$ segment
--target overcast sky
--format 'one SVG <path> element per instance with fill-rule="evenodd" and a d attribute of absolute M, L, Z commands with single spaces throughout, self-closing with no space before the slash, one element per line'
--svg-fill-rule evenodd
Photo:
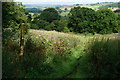
<path fill-rule="evenodd" d="M 87 3 L 85 4 L 90 3 L 104 2 L 119 2 L 119 0 L 14 0 L 18 2 L 23 2 L 23 4 L 32 3 L 57 3 L 55 4 L 59 3 L 57 4 L 61 3 L 63 4 L 70 3 L 74 3 L 83 4 Z"/>

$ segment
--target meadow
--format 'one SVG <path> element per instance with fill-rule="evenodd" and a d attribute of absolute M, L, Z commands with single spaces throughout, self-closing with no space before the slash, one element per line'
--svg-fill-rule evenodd
<path fill-rule="evenodd" d="M 53 31 L 37 30 L 30 29 L 26 35 L 25 36 L 25 41 L 24 54 L 22 58 L 19 57 L 20 50 L 20 46 L 19 34 L 15 34 L 14 36 L 10 36 L 10 30 L 9 30 L 5 32 L 8 32 L 10 37 L 7 37 L 6 41 L 3 46 L 3 74 L 3 78 L 58 78 L 62 79 L 69 78 L 105 78 L 109 77 L 114 78 L 119 78 L 120 72 L 120 44 L 120 38 L 119 34 L 109 34 L 103 35 L 97 34 L 95 35 L 89 34 L 85 36 L 84 34 L 66 33 Z"/>

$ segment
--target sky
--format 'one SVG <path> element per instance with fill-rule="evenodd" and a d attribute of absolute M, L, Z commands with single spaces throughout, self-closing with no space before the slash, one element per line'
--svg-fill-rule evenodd
<path fill-rule="evenodd" d="M 50 3 L 59 4 L 59 3 L 64 4 L 72 3 L 79 4 L 87 4 L 91 3 L 104 2 L 119 2 L 119 0 L 14 0 L 18 2 L 22 2 L 23 4 L 27 4 L 31 3 L 35 4 L 39 4 L 42 3 L 40 4 L 45 3 L 49 3 L 52 4 Z"/>

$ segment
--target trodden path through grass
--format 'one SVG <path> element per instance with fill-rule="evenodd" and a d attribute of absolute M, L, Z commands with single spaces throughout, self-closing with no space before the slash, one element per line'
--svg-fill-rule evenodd
<path fill-rule="evenodd" d="M 65 33 L 53 31 L 49 31 L 39 30 L 29 30 L 29 33 L 32 37 L 33 35 L 37 38 L 38 37 L 43 37 L 47 40 L 54 40 L 52 41 L 57 40 L 58 40 L 58 38 L 66 39 L 65 38 L 67 39 L 65 40 L 70 40 L 70 42 L 68 41 L 66 41 L 70 43 L 71 44 L 75 44 L 71 42 L 81 42 L 76 44 L 78 45 L 81 46 L 76 49 L 72 48 L 74 49 L 72 49 L 74 54 L 71 56 L 75 56 L 73 57 L 75 58 L 73 62 L 74 62 L 74 66 L 73 64 L 72 67 L 68 72 L 65 73 L 67 74 L 62 75 L 61 78 L 64 79 L 69 77 L 75 73 L 76 73 L 76 71 L 79 65 L 80 65 L 79 62 L 79 61 L 82 57 L 82 53 L 84 50 L 84 48 L 86 44 L 87 41 L 88 43 L 89 38 L 88 40 L 89 37 L 82 35 L 84 34 L 78 35 L 71 33 Z"/>
<path fill-rule="evenodd" d="M 67 33 L 52 31 L 38 30 L 36 30 L 30 29 L 28 34 L 32 36 L 34 35 L 34 37 L 39 38 L 37 37 L 42 37 L 46 39 L 46 40 L 50 40 L 55 41 L 62 38 L 62 39 L 65 38 L 69 40 L 71 40 L 71 42 L 79 41 L 80 41 L 80 44 L 76 44 L 81 46 L 79 48 L 74 50 L 74 56 L 76 56 L 75 66 L 74 64 L 73 67 L 71 70 L 67 70 L 70 71 L 65 73 L 67 74 L 62 75 L 62 79 L 69 78 L 72 76 L 73 77 L 79 77 L 77 76 L 81 75 L 80 78 L 82 78 L 87 77 L 83 74 L 78 72 L 77 70 L 79 70 L 78 67 L 79 69 L 81 65 L 82 66 L 79 61 L 82 57 L 83 56 L 85 55 L 83 54 L 85 49 L 88 44 L 89 41 L 91 41 L 91 39 L 96 38 L 101 38 L 99 39 L 104 38 L 108 38 L 113 39 L 120 36 L 118 35 L 120 34 L 112 34 L 102 35 L 98 34 L 94 35 L 90 35 L 84 36 L 84 34 L 77 34 L 71 33 Z M 73 43 L 69 43 L 71 44 Z"/>

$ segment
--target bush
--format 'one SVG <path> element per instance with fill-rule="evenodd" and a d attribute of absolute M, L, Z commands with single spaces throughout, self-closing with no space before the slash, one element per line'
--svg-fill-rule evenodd
<path fill-rule="evenodd" d="M 39 26 L 36 24 L 32 23 L 30 28 L 33 29 L 39 29 Z"/>
<path fill-rule="evenodd" d="M 50 23 L 44 20 L 34 19 L 34 22 L 33 20 L 31 28 L 34 29 L 47 29 L 46 25 L 47 26 L 51 24 Z M 51 29 L 50 26 L 49 28 Z"/>
<path fill-rule="evenodd" d="M 65 20 L 55 20 L 57 21 L 53 21 L 54 26 L 54 30 L 61 32 L 65 29 L 63 28 L 67 26 L 67 21 Z"/>
<path fill-rule="evenodd" d="M 20 48 L 17 40 L 14 40 L 10 38 L 7 38 L 3 40 L 2 53 L 2 69 L 3 75 L 2 73 L 3 78 L 13 78 L 18 77 L 18 72 L 20 71 L 18 71 L 20 67 L 19 64 L 20 66 L 19 61 L 19 57 L 18 59 L 19 55 L 19 52 Z"/>
<path fill-rule="evenodd" d="M 61 31 L 67 33 L 70 32 L 69 28 L 68 27 L 64 27 L 63 31 Z"/>

